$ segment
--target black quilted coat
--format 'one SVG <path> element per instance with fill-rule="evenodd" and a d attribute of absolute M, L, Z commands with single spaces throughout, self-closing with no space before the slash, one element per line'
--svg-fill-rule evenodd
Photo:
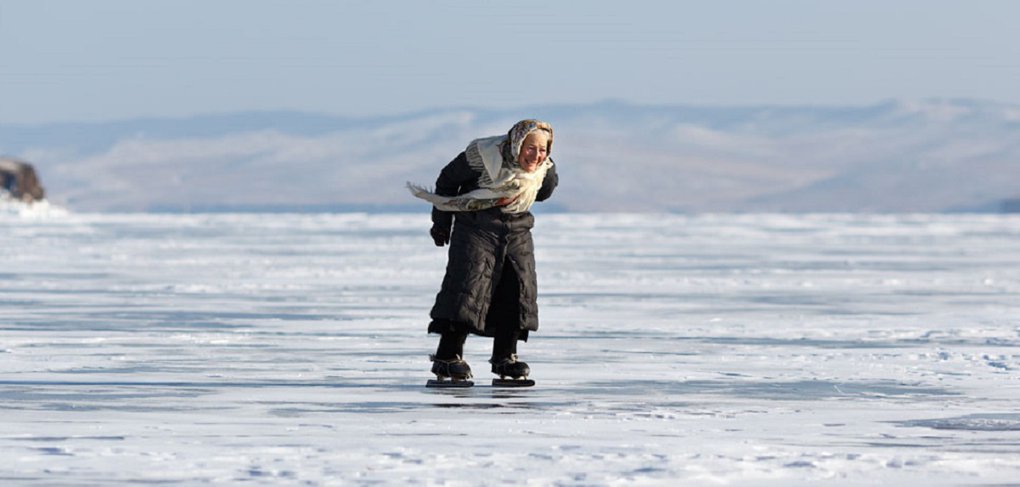
<path fill-rule="evenodd" d="M 526 340 L 528 332 L 538 330 L 537 287 L 533 242 L 531 232 L 535 217 L 529 212 L 513 214 L 504 213 L 498 208 L 472 212 L 446 212 L 433 208 L 432 218 L 434 225 L 448 229 L 453 224 L 446 274 L 430 315 L 432 319 L 428 332 L 441 333 L 448 331 L 467 332 L 492 337 L 498 327 L 516 324 L 522 331 L 519 339 Z M 442 170 L 436 182 L 435 193 L 445 196 L 461 195 L 476 189 L 480 174 L 469 166 L 465 154 L 461 153 Z M 535 200 L 542 201 L 549 198 L 559 181 L 554 164 L 548 171 Z"/>

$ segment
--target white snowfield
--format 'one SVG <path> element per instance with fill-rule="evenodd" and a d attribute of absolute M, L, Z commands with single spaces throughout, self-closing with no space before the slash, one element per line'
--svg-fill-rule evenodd
<path fill-rule="evenodd" d="M 122 215 L 0 213 L 0 485 L 248 484 L 253 485 L 674 485 L 1002 485 L 1020 480 L 1020 217 L 1001 215 L 537 215 L 536 239 L 542 328 L 519 351 L 539 385 L 530 389 L 500 390 L 487 386 L 489 340 L 472 336 L 465 355 L 476 372 L 476 388 L 464 390 L 425 389 L 435 337 L 426 334 L 427 315 L 442 276 L 446 254 L 428 238 L 428 214 Z"/>

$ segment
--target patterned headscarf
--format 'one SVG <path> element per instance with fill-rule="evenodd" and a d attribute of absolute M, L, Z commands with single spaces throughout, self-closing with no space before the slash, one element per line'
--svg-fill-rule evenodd
<path fill-rule="evenodd" d="M 508 137 L 510 144 L 511 155 L 513 161 L 517 161 L 520 151 L 521 146 L 528 135 L 539 130 L 547 132 L 548 136 L 547 155 L 551 153 L 551 148 L 553 141 L 553 130 L 550 124 L 536 119 L 526 119 L 518 122 L 509 130 Z"/>

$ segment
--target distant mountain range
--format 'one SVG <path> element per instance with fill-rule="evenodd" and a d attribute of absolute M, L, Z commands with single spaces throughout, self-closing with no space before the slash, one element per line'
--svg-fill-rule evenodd
<path fill-rule="evenodd" d="M 406 180 L 430 185 L 443 165 L 459 153 L 471 139 L 505 132 L 517 119 L 532 117 L 548 120 L 557 129 L 553 153 L 562 182 L 554 198 L 539 207 L 544 210 L 587 211 L 742 212 L 910 212 L 997 211 L 1005 201 L 1020 196 L 1020 106 L 970 100 L 931 100 L 918 102 L 892 101 L 864 107 L 792 107 L 644 106 L 612 101 L 585 105 L 535 106 L 511 110 L 451 109 L 376 118 L 350 118 L 287 112 L 240 113 L 177 119 L 140 119 L 106 123 L 73 123 L 26 126 L 0 125 L 0 153 L 29 161 L 37 168 L 50 200 L 78 211 L 268 211 L 425 210 L 425 204 L 411 197 L 403 186 Z"/>

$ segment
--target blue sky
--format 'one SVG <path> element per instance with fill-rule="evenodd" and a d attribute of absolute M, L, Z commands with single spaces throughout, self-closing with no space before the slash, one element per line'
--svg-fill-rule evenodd
<path fill-rule="evenodd" d="M 456 106 L 503 108 L 548 103 L 581 103 L 612 99 L 647 104 L 762 105 L 862 105 L 889 99 L 972 98 L 1020 104 L 1020 1 L 630 1 L 244 1 L 103 1 L 0 0 L 0 124 L 117 120 L 145 116 L 170 117 L 249 110 L 296 110 L 341 115 L 385 115 Z"/>

